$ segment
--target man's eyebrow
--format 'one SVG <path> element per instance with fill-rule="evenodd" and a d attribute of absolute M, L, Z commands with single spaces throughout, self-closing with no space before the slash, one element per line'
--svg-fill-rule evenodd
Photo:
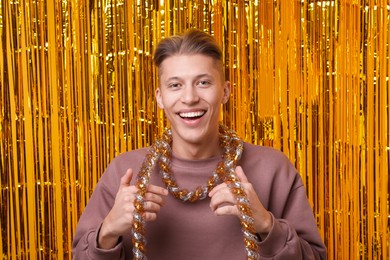
<path fill-rule="evenodd" d="M 172 83 L 176 83 L 183 82 L 183 79 L 181 77 L 175 76 L 171 76 L 173 77 L 170 77 L 166 79 L 163 81 L 161 81 L 162 84 L 167 85 Z"/>
<path fill-rule="evenodd" d="M 200 74 L 195 77 L 197 78 L 208 77 L 213 78 L 213 76 L 212 75 L 208 73 L 203 73 L 205 74 Z"/>
<path fill-rule="evenodd" d="M 172 80 L 176 80 L 181 79 L 179 77 L 175 76 L 168 78 L 165 80 L 166 82 Z"/>
<path fill-rule="evenodd" d="M 208 77 L 213 78 L 213 76 L 211 74 L 207 73 L 204 73 L 197 75 L 193 78 L 198 79 L 204 77 Z M 180 80 L 183 78 L 176 76 L 172 76 L 174 77 L 170 77 L 165 80 L 165 82 L 167 82 L 173 80 Z"/>

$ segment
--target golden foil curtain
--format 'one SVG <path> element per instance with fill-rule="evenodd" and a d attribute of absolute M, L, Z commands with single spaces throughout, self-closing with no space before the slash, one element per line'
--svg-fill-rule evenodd
<path fill-rule="evenodd" d="M 389 235 L 390 105 L 390 0 L 298 1 L 270 0 L 137 1 L 123 0 L 49 0 L 1 0 L 0 5 L 1 56 L 0 61 L 0 135 L 1 141 L 0 192 L 0 245 L 3 259 L 70 259 L 72 239 L 78 219 L 103 171 L 112 158 L 122 152 L 150 144 L 166 125 L 162 111 L 158 110 L 154 101 L 154 90 L 157 84 L 156 72 L 152 62 L 153 49 L 159 39 L 192 27 L 200 28 L 213 34 L 223 47 L 227 75 L 233 86 L 231 100 L 223 109 L 223 119 L 226 124 L 235 128 L 246 141 L 280 148 L 297 167 L 303 179 L 322 236 L 328 248 L 329 259 L 390 259 Z"/>

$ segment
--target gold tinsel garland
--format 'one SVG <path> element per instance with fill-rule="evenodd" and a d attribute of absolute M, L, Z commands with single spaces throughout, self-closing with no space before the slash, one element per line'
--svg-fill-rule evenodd
<path fill-rule="evenodd" d="M 158 168 L 163 182 L 168 190 L 175 198 L 188 203 L 193 203 L 205 199 L 212 189 L 222 182 L 227 183 L 230 190 L 237 200 L 237 204 L 245 248 L 246 255 L 248 260 L 255 260 L 259 259 L 259 249 L 258 245 L 259 241 L 254 226 L 254 221 L 246 192 L 235 173 L 235 169 L 243 151 L 243 142 L 234 131 L 221 124 L 219 127 L 219 139 L 221 148 L 224 150 L 223 159 L 218 163 L 214 172 L 205 185 L 198 187 L 192 191 L 185 189 L 181 189 L 176 182 L 174 175 L 171 171 L 170 166 L 170 162 L 172 151 L 172 133 L 171 129 L 167 129 L 163 134 L 161 138 L 152 144 L 147 155 L 146 155 L 141 168 L 137 176 L 136 186 L 138 190 L 134 204 L 133 222 L 132 229 L 133 259 L 138 260 L 147 260 L 145 230 L 145 219 L 141 216 L 145 213 L 143 205 L 154 166 Z"/>
<path fill-rule="evenodd" d="M 294 162 L 302 176 L 323 238 L 328 248 L 329 259 L 385 259 L 390 257 L 389 222 L 390 93 L 389 89 L 390 65 L 390 4 L 388 0 L 298 1 L 217 0 L 193 1 L 136 1 L 66 0 L 42 1 L 23 0 L 19 1 L 0 1 L 0 33 L 2 37 L 0 56 L 0 156 L 0 202 L 0 245 L 3 259 L 70 258 L 71 243 L 78 219 L 100 176 L 111 159 L 120 152 L 148 145 L 163 131 L 166 121 L 154 102 L 154 90 L 157 85 L 156 72 L 151 60 L 153 48 L 161 38 L 195 26 L 214 35 L 223 48 L 227 75 L 233 86 L 231 99 L 223 111 L 223 121 L 248 142 L 280 148 Z"/>

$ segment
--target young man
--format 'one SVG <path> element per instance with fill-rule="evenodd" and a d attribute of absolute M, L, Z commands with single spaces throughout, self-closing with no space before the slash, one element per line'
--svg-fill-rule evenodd
<path fill-rule="evenodd" d="M 165 39 L 157 46 L 154 59 L 159 71 L 159 86 L 156 91 L 156 99 L 159 107 L 163 109 L 171 128 L 151 147 L 128 152 L 120 155 L 112 161 L 105 171 L 79 221 L 73 244 L 73 259 L 171 259 L 200 260 L 231 259 L 235 260 L 250 259 L 326 259 L 326 249 L 318 233 L 317 226 L 300 177 L 295 168 L 282 153 L 274 149 L 242 142 L 233 131 L 220 124 L 219 119 L 221 105 L 228 101 L 230 93 L 230 83 L 225 81 L 221 51 L 212 36 L 197 30 L 190 30 L 186 34 Z"/>

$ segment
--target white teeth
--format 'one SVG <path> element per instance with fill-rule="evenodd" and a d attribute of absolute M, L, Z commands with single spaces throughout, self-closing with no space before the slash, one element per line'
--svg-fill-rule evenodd
<path fill-rule="evenodd" d="M 187 118 L 198 117 L 202 116 L 205 112 L 206 111 L 199 111 L 197 112 L 193 112 L 183 113 L 179 113 L 180 116 L 183 117 Z"/>

